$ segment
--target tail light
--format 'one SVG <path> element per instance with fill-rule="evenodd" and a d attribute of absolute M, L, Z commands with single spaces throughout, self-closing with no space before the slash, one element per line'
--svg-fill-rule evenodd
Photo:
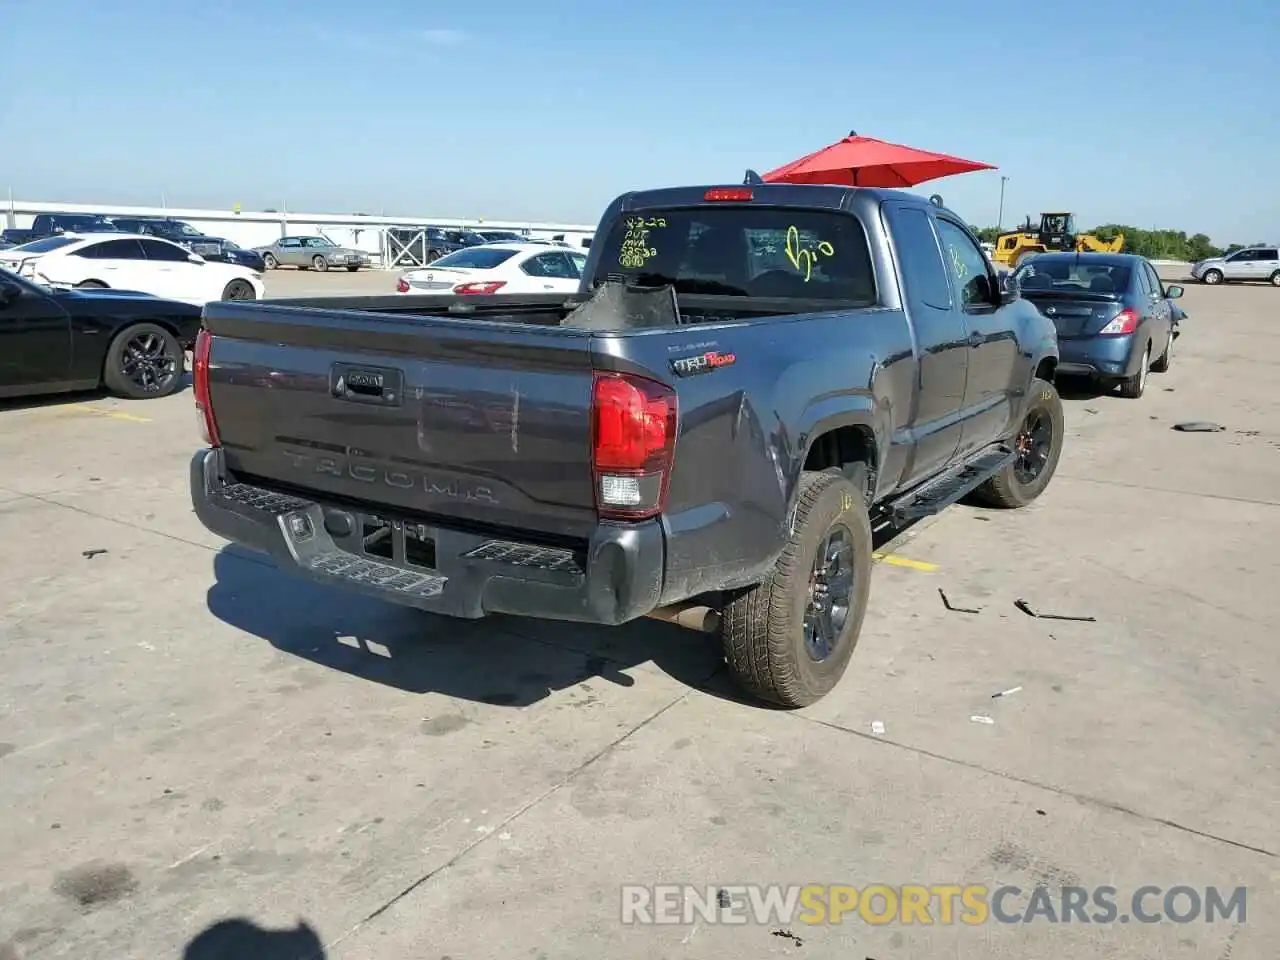
<path fill-rule="evenodd" d="M 1099 335 L 1121 335 L 1133 333 L 1136 329 L 1140 319 L 1138 314 L 1133 308 L 1124 308 L 1099 331 Z"/>
<path fill-rule="evenodd" d="M 452 293 L 460 295 L 488 295 L 493 294 L 506 285 L 506 281 L 490 281 L 486 282 L 476 282 L 460 284 L 453 288 Z"/>
<path fill-rule="evenodd" d="M 209 381 L 209 368 L 211 345 L 211 336 L 208 330 L 202 327 L 197 336 L 193 352 L 193 391 L 203 440 L 212 447 L 221 446 L 215 417 L 211 403 Z"/>
<path fill-rule="evenodd" d="M 397 281 L 396 290 L 400 293 L 409 293 L 411 288 L 409 283 L 405 277 L 400 277 Z"/>
<path fill-rule="evenodd" d="M 664 509 L 673 457 L 677 425 L 677 400 L 674 390 L 663 384 L 629 374 L 598 373 L 593 380 L 592 407 L 592 459 L 598 514 L 605 519 L 640 520 L 660 514 Z"/>
<path fill-rule="evenodd" d="M 737 188 L 710 188 L 704 194 L 704 201 L 752 201 L 754 192 L 749 188 L 735 187 Z"/>

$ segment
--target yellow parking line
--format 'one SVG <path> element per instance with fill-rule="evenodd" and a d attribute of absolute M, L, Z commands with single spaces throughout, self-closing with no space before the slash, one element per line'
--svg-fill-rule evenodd
<path fill-rule="evenodd" d="M 924 572 L 932 572 L 938 570 L 938 565 L 931 562 L 916 560 L 890 553 L 878 553 L 872 553 L 874 561 Z"/>
<path fill-rule="evenodd" d="M 138 417 L 130 414 L 96 408 L 83 404 L 67 404 L 59 409 L 82 412 L 117 420 L 136 423 L 146 423 L 151 422 L 149 418 Z"/>

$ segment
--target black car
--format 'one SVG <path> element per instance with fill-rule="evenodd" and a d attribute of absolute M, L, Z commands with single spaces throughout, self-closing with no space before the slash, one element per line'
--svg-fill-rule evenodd
<path fill-rule="evenodd" d="M 1034 303 L 1057 328 L 1060 352 L 1059 375 L 1084 375 L 1110 387 L 1119 386 L 1122 397 L 1138 398 L 1144 393 L 1149 371 L 1168 371 L 1182 313 L 1172 301 L 1183 296 L 1181 285 L 1164 286 L 1150 262 L 1138 255 L 1062 252 L 1036 254 L 1016 269 L 1014 276 L 1023 297 Z"/>
<path fill-rule="evenodd" d="M 232 241 L 225 238 L 207 236 L 186 222 L 170 218 L 154 217 L 112 217 L 111 220 L 119 230 L 130 233 L 156 236 L 179 244 L 208 260 L 238 264 L 259 272 L 266 270 L 262 255 L 254 251 L 242 249 Z"/>
<path fill-rule="evenodd" d="M 201 324 L 201 307 L 154 297 L 143 293 L 111 289 L 57 289 L 38 285 L 0 268 L 0 398 L 106 388 L 120 396 L 135 399 L 162 397 L 176 391 L 183 382 L 185 350 L 192 348 Z"/>
<path fill-rule="evenodd" d="M 41 239 L 66 233 L 76 234 L 120 231 L 108 218 L 98 214 L 39 214 L 34 217 L 31 228 L 9 228 L 0 232 L 0 241 L 8 247 L 22 245 Z"/>

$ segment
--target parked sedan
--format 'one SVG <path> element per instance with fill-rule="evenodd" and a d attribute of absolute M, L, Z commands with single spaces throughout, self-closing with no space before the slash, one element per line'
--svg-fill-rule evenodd
<path fill-rule="evenodd" d="M 360 250 L 339 246 L 324 236 L 286 236 L 267 246 L 254 248 L 262 256 L 267 269 L 275 269 L 281 266 L 294 266 L 301 270 L 327 271 L 331 268 L 344 268 L 353 273 L 367 264 L 367 255 Z"/>
<path fill-rule="evenodd" d="M 1190 272 L 1193 279 L 1209 285 L 1214 285 L 1229 281 L 1259 281 L 1268 282 L 1275 286 L 1280 286 L 1280 248 L 1273 246 L 1262 246 L 1242 249 L 1223 256 L 1200 261 L 1193 265 Z"/>
<path fill-rule="evenodd" d="M 1180 313 L 1172 302 L 1183 295 L 1183 288 L 1176 285 L 1165 287 L 1151 264 L 1143 257 L 1132 255 L 1063 252 L 1038 254 L 1017 269 L 1014 276 L 1024 298 L 1034 303 L 1057 327 L 1060 357 L 1058 372 L 1064 375 L 1085 375 L 1112 386 L 1119 386 L 1122 397 L 1139 398 L 1145 391 L 1149 371 L 1164 372 L 1170 368 Z"/>
<path fill-rule="evenodd" d="M 442 257 L 426 267 L 406 272 L 397 282 L 397 292 L 405 294 L 426 293 L 451 293 L 463 295 L 574 293 L 578 290 L 586 260 L 586 255 L 571 250 L 557 249 L 534 243 L 509 243 L 474 246 Z"/>
<path fill-rule="evenodd" d="M 0 397 L 58 393 L 106 387 L 116 394 L 135 399 L 166 396 L 181 387 L 184 368 L 184 350 L 192 348 L 201 324 L 202 307 L 127 291 L 57 289 L 40 285 L 0 268 Z"/>
<path fill-rule="evenodd" d="M 54 285 L 84 288 L 108 288 L 137 291 L 159 297 L 201 305 L 214 300 L 250 300 L 262 298 L 266 291 L 258 273 L 239 265 L 210 262 L 176 244 L 155 237 L 114 233 L 49 237 L 0 252 L 0 265 L 26 278 Z"/>

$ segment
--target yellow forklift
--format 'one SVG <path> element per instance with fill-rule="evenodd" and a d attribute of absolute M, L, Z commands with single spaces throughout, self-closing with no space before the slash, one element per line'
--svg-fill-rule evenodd
<path fill-rule="evenodd" d="M 1025 258 L 1038 253 L 1057 251 L 1117 253 L 1123 249 L 1124 235 L 1119 233 L 1110 241 L 1104 241 L 1093 234 L 1076 234 L 1074 216 L 1071 212 L 1041 213 L 1038 230 L 1033 224 L 1030 215 L 1022 226 L 1013 231 L 1001 233 L 997 238 L 993 261 L 1014 268 Z"/>

